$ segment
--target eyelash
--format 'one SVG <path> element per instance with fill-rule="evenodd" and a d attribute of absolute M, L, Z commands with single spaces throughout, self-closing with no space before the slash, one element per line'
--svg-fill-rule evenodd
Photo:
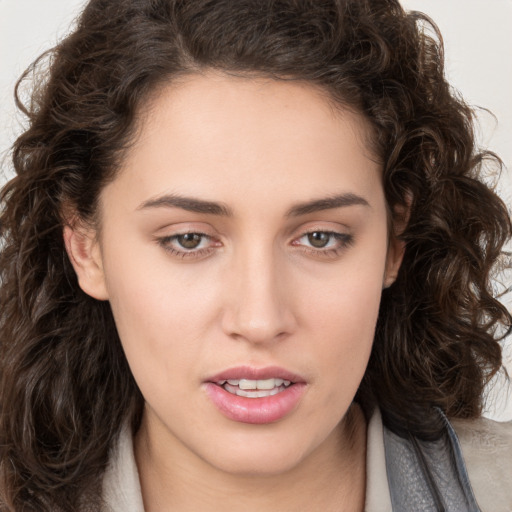
<path fill-rule="evenodd" d="M 292 245 L 297 247 L 302 251 L 307 254 L 318 257 L 334 258 L 340 254 L 354 243 L 354 239 L 352 235 L 345 233 L 340 233 L 332 231 L 315 229 L 317 230 L 307 231 L 293 240 Z M 183 250 L 177 249 L 170 244 L 177 242 L 178 238 L 188 235 L 196 235 L 202 238 L 200 244 L 205 239 L 213 240 L 211 236 L 201 232 L 192 231 L 168 236 L 162 237 L 156 239 L 159 245 L 170 255 L 184 259 L 189 258 L 199 258 L 206 257 L 214 251 L 215 247 L 211 245 L 207 247 L 199 249 Z M 336 247 L 324 249 L 320 248 L 308 247 L 296 242 L 314 233 L 330 235 L 329 244 L 333 237 L 338 243 Z"/>

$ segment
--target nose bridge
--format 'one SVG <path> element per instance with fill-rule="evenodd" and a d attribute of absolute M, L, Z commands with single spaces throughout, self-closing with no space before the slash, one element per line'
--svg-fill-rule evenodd
<path fill-rule="evenodd" d="M 287 288 L 281 261 L 272 244 L 261 242 L 257 243 L 253 241 L 236 250 L 230 270 L 230 297 L 224 313 L 224 327 L 227 333 L 232 336 L 244 338 L 249 341 L 258 343 L 271 341 L 284 334 L 290 333 L 293 329 L 295 323 Z"/>

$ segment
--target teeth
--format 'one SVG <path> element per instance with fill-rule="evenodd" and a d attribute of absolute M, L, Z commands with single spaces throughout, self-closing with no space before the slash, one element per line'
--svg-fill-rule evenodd
<path fill-rule="evenodd" d="M 226 381 L 218 381 L 217 384 L 223 386 L 226 382 L 232 386 L 238 386 L 242 390 L 271 390 L 279 387 L 283 385 L 285 386 L 289 386 L 290 382 L 283 379 L 277 378 L 272 378 L 268 379 L 261 380 L 241 379 L 229 379 Z"/>
<path fill-rule="evenodd" d="M 260 380 L 256 381 L 257 389 L 262 390 L 270 390 L 274 388 L 275 387 L 277 387 L 281 384 L 277 384 L 276 379 L 272 378 L 264 380 Z M 243 389 L 241 385 L 240 387 Z"/>
<path fill-rule="evenodd" d="M 240 379 L 239 383 L 238 385 L 240 389 L 247 390 L 252 390 L 257 389 L 257 387 L 258 381 L 245 379 Z"/>
<path fill-rule="evenodd" d="M 238 396 L 252 398 L 261 398 L 275 395 L 285 390 L 292 382 L 277 378 L 272 378 L 270 379 L 261 380 L 239 379 L 232 379 L 225 381 L 218 381 L 217 384 L 223 387 L 227 391 Z"/>

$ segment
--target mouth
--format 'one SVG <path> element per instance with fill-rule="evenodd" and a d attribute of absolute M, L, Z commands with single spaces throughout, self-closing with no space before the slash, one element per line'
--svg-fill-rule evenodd
<path fill-rule="evenodd" d="M 261 379 L 257 380 L 253 379 L 237 379 L 221 380 L 214 383 L 221 387 L 226 391 L 237 396 L 249 398 L 262 398 L 276 395 L 286 390 L 293 383 L 289 380 L 285 380 L 280 378 L 271 378 L 267 379 Z"/>
<path fill-rule="evenodd" d="M 275 367 L 269 367 L 258 369 L 246 366 L 229 369 L 205 381 L 205 389 L 209 398 L 219 411 L 228 418 L 237 422 L 257 424 L 270 423 L 280 420 L 292 413 L 298 406 L 306 390 L 306 381 L 299 376 L 281 368 Z"/>

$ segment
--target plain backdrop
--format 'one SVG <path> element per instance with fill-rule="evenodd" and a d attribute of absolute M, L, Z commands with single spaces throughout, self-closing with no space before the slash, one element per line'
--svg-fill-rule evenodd
<path fill-rule="evenodd" d="M 484 107 L 492 112 L 494 117 L 482 109 L 480 113 L 479 141 L 481 145 L 498 152 L 508 168 L 499 181 L 499 192 L 510 207 L 512 203 L 512 41 L 510 34 L 512 23 L 512 0 L 401 0 L 407 10 L 419 10 L 430 16 L 440 28 L 444 38 L 446 54 L 446 72 L 450 81 L 471 105 Z M 23 117 L 16 113 L 13 97 L 14 84 L 25 68 L 41 53 L 55 44 L 69 32 L 72 23 L 84 5 L 84 0 L 0 0 L 0 160 L 1 164 L 0 185 L 10 176 L 9 147 L 23 128 Z M 501 378 L 490 388 L 485 415 L 501 420 L 512 420 L 512 390 L 505 386 L 505 379 Z M 512 376 L 512 339 L 508 338 L 505 345 L 505 365 Z M 508 293 L 502 300 L 512 308 L 512 293 Z"/>

